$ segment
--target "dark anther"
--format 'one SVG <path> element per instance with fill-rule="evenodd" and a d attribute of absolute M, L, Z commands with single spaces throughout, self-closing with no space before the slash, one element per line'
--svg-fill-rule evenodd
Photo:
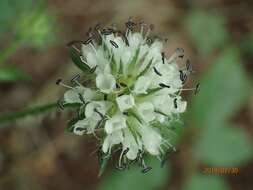
<path fill-rule="evenodd" d="M 120 85 L 123 87 L 127 87 L 127 85 L 126 84 L 121 82 Z"/>
<path fill-rule="evenodd" d="M 97 65 L 91 69 L 90 72 L 90 73 L 94 73 L 96 71 L 97 67 Z"/>
<path fill-rule="evenodd" d="M 146 168 L 142 169 L 142 173 L 146 173 L 150 171 L 152 168 L 153 167 L 147 166 L 149 167 L 144 167 Z"/>
<path fill-rule="evenodd" d="M 76 75 L 71 79 L 71 83 L 76 83 L 76 82 L 80 77 L 80 75 L 78 74 Z"/>
<path fill-rule="evenodd" d="M 126 165 L 118 166 L 116 164 L 115 168 L 119 170 L 121 170 L 121 171 L 126 169 Z"/>
<path fill-rule="evenodd" d="M 104 35 L 109 35 L 113 33 L 115 31 L 111 28 L 107 28 L 105 29 L 104 29 L 100 32 Z"/>
<path fill-rule="evenodd" d="M 100 29 L 101 25 L 101 23 L 97 23 L 94 28 L 94 30 L 98 31 Z"/>
<path fill-rule="evenodd" d="M 106 95 L 108 94 L 104 94 L 104 100 L 106 101 L 108 96 Z"/>
<path fill-rule="evenodd" d="M 56 85 L 59 85 L 62 81 L 62 79 L 60 78 L 56 80 Z"/>
<path fill-rule="evenodd" d="M 127 150 L 126 148 L 123 152 L 123 155 L 126 155 L 128 153 L 129 149 L 128 147 Z"/>
<path fill-rule="evenodd" d="M 162 61 L 164 65 L 165 63 L 165 53 L 163 52 L 161 53 L 162 57 Z"/>
<path fill-rule="evenodd" d="M 192 64 L 191 64 L 189 59 L 187 59 L 186 63 L 186 67 L 187 71 L 191 73 L 193 71 Z"/>
<path fill-rule="evenodd" d="M 168 38 L 166 38 L 164 40 L 166 44 L 168 42 Z"/>
<path fill-rule="evenodd" d="M 153 41 L 149 36 L 146 41 L 147 43 L 147 44 L 151 45 Z"/>
<path fill-rule="evenodd" d="M 157 75 L 162 76 L 162 75 L 154 66 L 153 68 L 154 71 Z"/>
<path fill-rule="evenodd" d="M 182 70 L 178 71 L 180 72 L 180 79 L 182 82 L 184 84 L 187 78 L 187 76 Z"/>
<path fill-rule="evenodd" d="M 62 101 L 60 100 L 58 100 L 57 103 L 58 107 L 62 110 L 64 110 L 64 106 Z"/>
<path fill-rule="evenodd" d="M 83 42 L 83 43 L 87 45 L 88 44 L 92 42 L 93 39 L 94 38 L 90 37 L 88 39 Z"/>
<path fill-rule="evenodd" d="M 195 88 L 194 94 L 196 95 L 199 91 L 200 87 L 200 83 L 197 83 L 196 87 Z"/>
<path fill-rule="evenodd" d="M 103 118 L 104 118 L 104 115 L 95 108 L 94 107 L 94 111 L 99 114 L 100 117 Z"/>
<path fill-rule="evenodd" d="M 137 24 L 135 23 L 130 20 L 129 21 L 125 23 L 126 26 L 129 30 L 133 30 L 133 27 Z"/>
<path fill-rule="evenodd" d="M 125 42 L 127 46 L 129 46 L 129 42 L 125 34 L 120 31 L 117 31 L 117 33 L 121 35 L 124 39 Z"/>
<path fill-rule="evenodd" d="M 118 48 L 119 47 L 116 42 L 115 42 L 111 40 L 110 39 L 110 43 L 116 48 Z"/>
<path fill-rule="evenodd" d="M 123 112 L 123 114 L 128 116 L 130 114 L 127 112 Z"/>
<path fill-rule="evenodd" d="M 123 95 L 125 94 L 123 93 L 122 93 L 117 96 L 119 97 Z"/>
<path fill-rule="evenodd" d="M 177 98 L 175 98 L 174 101 L 174 106 L 177 110 L 178 107 L 177 102 Z"/>
<path fill-rule="evenodd" d="M 83 94 L 78 93 L 79 97 L 79 99 L 83 102 L 81 103 L 85 104 L 85 101 L 82 95 Z"/>
<path fill-rule="evenodd" d="M 163 83 L 159 83 L 159 86 L 163 88 L 170 88 L 170 86 Z"/>
<path fill-rule="evenodd" d="M 185 57 L 184 56 L 184 49 L 182 48 L 177 48 L 176 51 L 178 53 L 178 57 L 181 58 Z"/>
<path fill-rule="evenodd" d="M 86 129 L 81 127 L 78 127 L 74 129 L 77 131 L 86 131 Z"/>

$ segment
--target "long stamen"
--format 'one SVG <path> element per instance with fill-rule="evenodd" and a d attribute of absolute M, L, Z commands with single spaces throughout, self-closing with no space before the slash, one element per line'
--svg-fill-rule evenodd
<path fill-rule="evenodd" d="M 57 85 L 60 85 L 69 89 L 73 89 L 74 91 L 74 88 L 70 86 L 63 83 L 62 80 L 63 79 L 58 79 L 56 82 Z"/>

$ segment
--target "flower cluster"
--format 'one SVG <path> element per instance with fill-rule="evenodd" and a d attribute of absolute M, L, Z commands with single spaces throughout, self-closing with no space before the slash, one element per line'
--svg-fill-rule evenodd
<path fill-rule="evenodd" d="M 71 120 L 71 131 L 78 135 L 90 134 L 99 135 L 101 142 L 100 154 L 108 157 L 114 152 L 120 150 L 118 169 L 124 169 L 129 162 L 140 161 L 144 173 L 149 170 L 144 161 L 143 154 L 150 154 L 159 158 L 167 149 L 176 150 L 169 139 L 165 139 L 156 125 L 158 123 L 168 122 L 186 110 L 187 102 L 182 100 L 180 93 L 189 73 L 191 72 L 189 62 L 183 70 L 177 64 L 177 60 L 183 58 L 183 49 L 178 48 L 172 56 L 166 58 L 163 48 L 163 41 L 157 38 L 153 38 L 149 37 L 150 28 L 143 23 L 137 24 L 129 20 L 126 24 L 126 30 L 124 33 L 114 28 L 101 28 L 97 26 L 88 33 L 89 37 L 87 40 L 80 43 L 81 47 L 78 49 L 74 44 L 78 42 L 70 42 L 70 47 L 78 54 L 77 59 L 79 67 L 87 70 L 84 77 L 91 77 L 91 82 L 93 85 L 88 88 L 83 85 L 79 75 L 72 79 L 74 85 L 70 86 L 64 84 L 60 81 L 57 82 L 69 88 L 69 90 L 65 92 L 62 104 L 74 104 L 78 105 L 78 116 Z"/>

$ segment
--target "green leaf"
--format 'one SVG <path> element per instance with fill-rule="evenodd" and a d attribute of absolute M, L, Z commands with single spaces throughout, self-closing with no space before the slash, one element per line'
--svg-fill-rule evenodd
<path fill-rule="evenodd" d="M 203 74 L 200 80 L 201 88 L 200 86 L 200 91 L 197 95 L 193 97 L 189 112 L 191 120 L 194 120 L 196 126 L 200 127 L 204 127 L 208 125 L 213 126 L 217 123 L 222 123 L 231 117 L 242 105 L 245 101 L 249 97 L 252 85 L 249 80 L 241 65 L 237 49 L 230 48 L 224 51 L 213 63 L 206 73 Z"/>
<path fill-rule="evenodd" d="M 223 45 L 227 42 L 228 37 L 228 33 L 225 26 L 225 18 L 221 15 L 220 15 L 216 12 L 205 11 L 199 10 L 193 10 L 186 18 L 186 28 L 188 32 L 193 44 L 195 45 L 199 52 L 205 55 L 210 53 L 217 48 L 221 47 Z"/>
<path fill-rule="evenodd" d="M 22 80 L 25 81 L 32 79 L 30 77 L 20 70 L 14 67 L 0 67 L 0 82 L 13 82 Z"/>
<path fill-rule="evenodd" d="M 187 180 L 183 187 L 183 190 L 228 190 L 229 188 L 228 186 L 222 178 L 217 176 L 206 175 L 196 174 Z"/>
<path fill-rule="evenodd" d="M 33 0 L 25 0 L 21 1 L 17 0 L 1 0 L 0 3 L 1 12 L 0 23 L 0 36 L 2 32 L 7 32 L 13 24 L 14 23 L 16 22 L 22 12 L 29 10 L 31 10 L 31 8 L 34 2 Z"/>
<path fill-rule="evenodd" d="M 44 8 L 37 7 L 33 9 L 22 13 L 17 21 L 17 23 L 15 26 L 15 30 L 18 31 L 17 34 L 17 38 L 25 43 L 30 43 L 38 47 L 42 47 L 46 44 L 50 42 L 55 39 L 53 35 L 54 33 L 53 29 L 54 23 L 54 16 L 48 12 L 46 12 Z"/>
<path fill-rule="evenodd" d="M 111 172 L 110 175 L 103 179 L 104 180 L 100 183 L 99 190 L 109 190 L 113 189 L 124 190 L 141 190 L 139 189 L 148 190 L 159 189 L 159 187 L 163 186 L 166 182 L 168 178 L 168 169 L 167 167 L 161 168 L 160 166 L 160 162 L 157 160 L 152 159 L 148 163 L 147 161 L 147 165 L 152 166 L 153 169 L 147 173 L 143 174 L 141 171 L 141 168 L 133 166 L 128 170 L 122 171 L 116 171 L 116 170 Z"/>
<path fill-rule="evenodd" d="M 69 47 L 69 50 L 70 56 L 74 64 L 80 69 L 84 72 L 90 71 L 90 70 L 89 66 L 82 62 L 81 57 L 80 59 L 80 55 L 73 47 Z"/>
<path fill-rule="evenodd" d="M 196 143 L 194 150 L 194 154 L 196 158 L 209 165 L 225 167 L 227 166 L 234 167 L 241 165 L 248 161 L 252 158 L 253 154 L 252 142 L 250 141 L 249 137 L 245 134 L 243 130 L 239 128 L 228 126 L 218 125 L 220 126 L 216 126 L 204 128 L 199 138 Z"/>

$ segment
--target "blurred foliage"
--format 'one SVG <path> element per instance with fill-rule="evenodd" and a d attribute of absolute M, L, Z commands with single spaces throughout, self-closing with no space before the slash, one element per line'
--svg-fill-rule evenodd
<path fill-rule="evenodd" d="M 30 77 L 23 72 L 16 68 L 14 67 L 7 66 L 3 67 L 0 67 L 0 81 L 2 82 L 6 81 L 7 82 L 23 80 L 27 80 L 26 81 L 31 79 Z"/>
<path fill-rule="evenodd" d="M 225 182 L 219 177 L 217 176 L 203 175 L 197 174 L 188 179 L 185 184 L 183 188 L 183 190 L 228 190 L 229 188 Z"/>
<path fill-rule="evenodd" d="M 164 185 L 165 185 L 166 181 L 167 180 L 169 175 L 167 166 L 163 168 L 160 167 L 160 163 L 159 161 L 154 159 L 150 159 L 147 163 L 148 165 L 152 166 L 153 169 L 149 172 L 145 174 L 141 173 L 141 168 L 132 166 L 129 170 L 122 171 L 112 170 L 110 175 L 101 182 L 98 189 L 101 190 L 109 190 L 113 189 L 124 190 L 151 190 L 158 189 Z"/>
<path fill-rule="evenodd" d="M 195 124 L 199 127 L 214 126 L 227 120 L 245 103 L 250 94 L 250 90 L 252 85 L 242 67 L 240 58 L 238 50 L 230 47 L 230 48 L 223 50 L 218 58 L 211 65 L 207 72 L 203 73 L 200 80 L 201 86 L 201 92 L 197 96 L 193 97 L 192 101 L 192 105 L 189 106 L 191 115 L 194 120 Z"/>
<path fill-rule="evenodd" d="M 250 34 L 245 36 L 244 36 L 240 44 L 240 49 L 247 55 L 253 57 L 253 33 Z"/>
<path fill-rule="evenodd" d="M 192 42 L 196 47 L 199 52 L 204 55 L 211 53 L 214 50 L 218 48 L 223 46 L 228 40 L 228 33 L 225 26 L 225 18 L 221 15 L 220 15 L 216 12 L 205 11 L 201 10 L 194 10 L 190 12 L 190 13 L 187 17 L 185 25 L 189 35 Z"/>
<path fill-rule="evenodd" d="M 39 9 L 37 10 L 33 10 L 33 11 L 22 14 L 16 26 L 17 36 L 18 39 L 27 43 L 31 43 L 33 45 L 37 47 L 42 47 L 49 42 L 52 41 L 52 32 L 53 34 L 52 28 L 52 24 L 53 24 L 52 20 L 53 17 L 44 11 Z"/>
<path fill-rule="evenodd" d="M 0 39 L 2 39 L 8 31 L 12 31 L 12 41 L 9 42 L 9 46 L 5 47 L 3 51 L 1 51 L 0 58 L 0 64 L 2 64 L 21 46 L 25 44 L 30 44 L 38 48 L 42 47 L 49 43 L 53 38 L 53 27 L 54 17 L 46 11 L 41 1 L 26 0 L 22 1 L 16 0 L 2 0 L 0 3 L 1 12 L 0 23 L 1 26 L 0 31 Z M 28 80 L 30 77 L 17 68 L 2 65 L 0 68 L 0 82 L 13 82 L 21 80 Z"/>
<path fill-rule="evenodd" d="M 0 23 L 1 27 L 0 28 L 0 40 L 1 38 L 1 34 L 10 30 L 12 26 L 13 27 L 15 26 L 16 22 L 19 18 L 20 15 L 31 10 L 33 5 L 35 1 L 33 0 L 21 0 L 23 1 L 15 0 L 1 0 L 0 3 L 1 12 Z"/>
<path fill-rule="evenodd" d="M 252 143 L 249 138 L 242 129 L 237 126 L 233 126 L 220 124 L 215 126 L 209 127 L 202 131 L 198 140 L 197 140 L 193 155 L 206 164 L 217 167 L 232 167 L 239 166 L 244 164 L 251 159 L 253 154 L 253 150 Z"/>

